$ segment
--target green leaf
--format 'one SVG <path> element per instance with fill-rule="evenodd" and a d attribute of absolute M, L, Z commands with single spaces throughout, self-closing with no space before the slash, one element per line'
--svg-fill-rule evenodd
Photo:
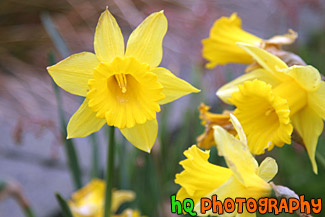
<path fill-rule="evenodd" d="M 66 217 L 73 217 L 72 213 L 67 203 L 59 193 L 56 193 L 56 198 L 61 208 L 63 216 Z"/>

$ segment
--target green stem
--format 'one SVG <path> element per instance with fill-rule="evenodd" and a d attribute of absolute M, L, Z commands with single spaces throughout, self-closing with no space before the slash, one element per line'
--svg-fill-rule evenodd
<path fill-rule="evenodd" d="M 90 137 L 90 139 L 92 143 L 92 158 L 91 163 L 92 161 L 91 168 L 91 178 L 94 179 L 94 178 L 98 178 L 100 174 L 99 157 L 99 150 L 97 138 L 95 135 L 96 134 L 91 134 Z"/>
<path fill-rule="evenodd" d="M 30 207 L 26 207 L 25 209 L 24 207 L 24 213 L 26 217 L 35 217 L 35 216 L 31 208 Z"/>
<path fill-rule="evenodd" d="M 73 217 L 73 216 L 68 204 L 67 203 L 59 193 L 56 193 L 56 198 L 60 206 L 62 211 L 63 217 Z"/>
<path fill-rule="evenodd" d="M 105 179 L 106 183 L 105 198 L 105 212 L 104 217 L 110 217 L 111 215 L 112 194 L 113 181 L 114 171 L 114 167 L 115 147 L 115 141 L 114 126 L 110 126 L 109 129 L 109 147 L 106 149 L 108 150 L 107 157 L 106 174 Z"/>

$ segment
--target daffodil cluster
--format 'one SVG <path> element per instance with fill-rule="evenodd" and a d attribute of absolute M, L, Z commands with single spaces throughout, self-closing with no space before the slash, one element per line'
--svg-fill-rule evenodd
<path fill-rule="evenodd" d="M 293 131 L 297 132 L 302 139 L 312 164 L 313 170 L 317 174 L 317 165 L 315 159 L 315 155 L 318 138 L 323 129 L 323 120 L 325 116 L 325 85 L 318 70 L 312 66 L 306 64 L 296 55 L 282 50 L 282 45 L 293 43 L 298 35 L 290 29 L 287 35 L 275 36 L 268 40 L 263 40 L 241 29 L 241 20 L 235 13 L 229 17 L 223 17 L 216 21 L 211 30 L 209 39 L 203 39 L 203 55 L 209 62 L 206 67 L 211 68 L 215 66 L 230 63 L 240 63 L 251 64 L 243 75 L 224 85 L 217 92 L 217 96 L 221 98 L 224 102 L 235 106 L 233 113 L 239 120 L 247 137 L 249 149 L 255 155 L 263 154 L 267 150 L 271 150 L 275 146 L 281 147 L 285 144 L 291 144 Z M 212 147 L 207 144 L 200 147 Z"/>
<path fill-rule="evenodd" d="M 195 210 L 199 216 L 217 215 L 210 210 L 204 214 L 200 213 L 200 206 L 201 198 L 210 198 L 216 194 L 219 200 L 223 201 L 227 198 L 250 198 L 258 199 L 262 197 L 270 196 L 272 188 L 268 182 L 276 175 L 278 169 L 277 164 L 274 159 L 268 157 L 259 165 L 250 152 L 245 134 L 239 122 L 236 117 L 230 114 L 230 119 L 238 135 L 238 138 L 235 137 L 220 126 L 214 126 L 214 138 L 220 155 L 225 158 L 228 168 L 219 166 L 212 164 L 208 161 L 209 157 L 209 151 L 202 151 L 195 144 L 183 153 L 187 158 L 180 163 L 184 169 L 181 173 L 176 175 L 175 183 L 179 184 L 181 187 L 176 196 L 177 199 L 182 201 L 186 198 L 190 198 L 194 200 L 195 206 Z M 230 213 L 230 216 L 256 216 L 255 212 L 252 214 L 244 210 L 243 213 Z"/>

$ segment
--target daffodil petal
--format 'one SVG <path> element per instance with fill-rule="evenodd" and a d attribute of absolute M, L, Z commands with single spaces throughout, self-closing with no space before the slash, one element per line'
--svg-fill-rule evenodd
<path fill-rule="evenodd" d="M 133 201 L 135 198 L 135 193 L 133 191 L 123 190 L 116 190 L 118 191 L 114 191 L 112 195 L 112 199 L 111 212 L 114 213 L 117 211 L 117 210 L 123 203 Z"/>
<path fill-rule="evenodd" d="M 98 63 L 96 56 L 92 53 L 86 52 L 76 54 L 72 55 L 56 64 L 47 68 L 49 73 L 57 85 L 69 92 L 76 95 L 82 96 L 86 96 L 88 88 L 88 81 L 93 78 L 93 70 L 97 67 Z"/>
<path fill-rule="evenodd" d="M 155 67 L 159 65 L 161 61 L 162 57 L 162 42 L 167 30 L 168 23 L 163 11 L 153 13 L 144 20 L 131 34 L 129 39 L 127 43 L 126 56 L 132 56 L 136 58 L 141 62 L 149 64 L 151 67 Z"/>
<path fill-rule="evenodd" d="M 247 186 L 249 182 L 250 177 L 254 175 L 258 166 L 256 161 L 250 152 L 248 146 L 236 138 L 221 127 L 216 125 L 214 128 L 214 136 L 218 149 L 219 155 L 224 156 L 225 159 L 228 166 L 233 172 L 236 177 L 243 185 Z"/>
<path fill-rule="evenodd" d="M 321 82 L 321 78 L 320 74 L 318 70 L 312 66 L 301 66 L 295 65 L 285 69 L 279 69 L 279 71 L 281 71 L 292 77 L 298 84 L 306 90 L 311 92 L 312 91 L 316 91 L 320 86 Z"/>
<path fill-rule="evenodd" d="M 272 73 L 281 80 L 285 78 L 283 78 L 283 73 L 277 71 L 277 69 L 281 69 L 288 68 L 288 67 L 285 62 L 284 63 L 281 59 L 265 50 L 255 46 L 249 45 L 251 44 L 242 43 L 238 42 L 237 45 L 249 53 L 263 68 Z"/>
<path fill-rule="evenodd" d="M 230 120 L 232 124 L 235 129 L 240 140 L 242 142 L 246 145 L 247 145 L 247 139 L 244 131 L 239 121 L 234 115 L 230 113 Z"/>
<path fill-rule="evenodd" d="M 94 49 L 97 57 L 100 61 L 105 62 L 110 62 L 117 56 L 124 56 L 124 41 L 123 36 L 119 27 L 115 19 L 110 12 L 106 9 L 101 15 L 98 22 L 96 29 L 94 41 Z"/>
<path fill-rule="evenodd" d="M 277 174 L 278 170 L 278 166 L 276 162 L 273 158 L 269 157 L 265 158 L 267 159 L 264 159 L 257 170 L 257 172 L 258 176 L 262 178 L 264 181 L 268 182 L 273 179 L 273 177 Z"/>
<path fill-rule="evenodd" d="M 91 134 L 92 133 L 96 132 L 106 123 L 105 119 L 100 119 L 96 117 L 96 113 L 93 112 L 88 106 L 88 99 L 86 98 L 82 104 L 72 117 L 71 117 L 67 127 L 67 134 L 68 134 L 67 138 L 85 137 Z"/>
<path fill-rule="evenodd" d="M 185 95 L 195 92 L 195 93 L 200 92 L 200 90 L 192 86 L 192 85 L 185 81 L 177 77 L 167 69 L 160 67 L 150 70 L 158 76 L 158 82 L 162 84 L 163 88 L 162 92 L 165 96 L 165 98 L 159 101 L 159 104 L 165 104 L 173 101 Z"/>
<path fill-rule="evenodd" d="M 308 154 L 311 161 L 314 173 L 317 174 L 317 165 L 315 159 L 315 155 L 318 139 L 323 130 L 323 125 L 324 127 L 323 121 L 320 116 L 315 113 L 311 108 L 307 107 L 300 111 L 295 114 L 292 118 L 292 120 L 294 127 L 302 138 Z"/>
<path fill-rule="evenodd" d="M 265 82 L 272 85 L 272 86 L 277 84 L 280 82 L 274 76 L 267 71 L 263 69 L 257 69 L 249 73 L 247 73 L 235 79 L 221 87 L 217 92 L 216 95 L 220 98 L 226 103 L 230 104 L 232 103 L 228 100 L 232 97 L 232 93 L 238 91 L 238 85 L 243 83 L 243 82 L 257 79 Z"/>
<path fill-rule="evenodd" d="M 146 122 L 143 124 L 138 124 L 131 128 L 126 128 L 120 129 L 121 132 L 125 137 L 128 141 L 136 147 L 146 152 L 150 153 L 151 149 L 153 146 L 157 136 L 158 130 L 158 124 L 156 119 L 154 120 L 150 120 Z"/>
<path fill-rule="evenodd" d="M 316 91 L 309 93 L 308 98 L 308 103 L 309 103 L 311 108 L 323 119 L 325 119 L 325 82 L 321 81 L 319 89 Z"/>

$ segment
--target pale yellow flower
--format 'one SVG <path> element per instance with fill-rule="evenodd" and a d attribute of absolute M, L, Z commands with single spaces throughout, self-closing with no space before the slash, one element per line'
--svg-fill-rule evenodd
<path fill-rule="evenodd" d="M 281 46 L 293 43 L 297 37 L 297 33 L 291 30 L 287 34 L 275 36 L 267 40 L 264 40 L 242 29 L 241 24 L 241 19 L 237 15 L 237 13 L 233 13 L 230 17 L 221 17 L 220 19 L 216 20 L 212 28 L 211 27 L 209 38 L 202 40 L 203 48 L 202 53 L 203 57 L 209 61 L 206 65 L 207 68 L 213 68 L 217 65 L 222 65 L 230 63 L 234 63 L 251 64 L 254 62 L 253 58 L 243 50 L 237 46 L 236 42 L 242 42 L 263 48 L 274 52 L 275 54 L 279 50 L 281 50 Z"/>
<path fill-rule="evenodd" d="M 186 198 L 194 199 L 195 209 L 199 216 L 218 215 L 210 210 L 203 214 L 200 213 L 200 199 L 204 197 L 209 198 L 213 195 L 217 195 L 217 199 L 223 202 L 228 197 L 234 200 L 238 197 L 249 199 L 251 197 L 255 199 L 270 196 L 272 188 L 268 182 L 274 177 L 277 172 L 277 165 L 274 159 L 268 157 L 259 165 L 250 152 L 247 143 L 245 135 L 237 119 L 231 114 L 231 120 L 238 134 L 239 140 L 220 126 L 214 126 L 214 134 L 219 154 L 225 158 L 228 168 L 223 167 L 211 164 L 208 160 L 209 156 L 209 151 L 202 151 L 194 145 L 184 152 L 187 159 L 179 163 L 184 167 L 184 171 L 176 175 L 175 183 L 182 185 L 175 198 L 182 201 Z M 230 216 L 256 216 L 256 213 L 250 214 L 244 209 L 242 215 L 236 212 L 227 214 Z"/>
<path fill-rule="evenodd" d="M 54 66 L 48 67 L 48 71 L 58 85 L 70 93 L 86 97 L 81 106 L 71 118 L 67 127 L 68 138 L 83 137 L 97 131 L 105 124 L 119 128 L 121 132 L 133 145 L 142 150 L 150 152 L 157 136 L 158 128 L 156 113 L 160 111 L 160 105 L 168 103 L 190 93 L 200 91 L 183 80 L 178 78 L 168 70 L 159 66 L 162 58 L 162 42 L 167 29 L 167 20 L 162 11 L 150 15 L 130 34 L 125 51 L 123 37 L 117 22 L 108 10 L 101 14 L 95 33 L 94 46 L 95 54 L 87 52 L 72 55 Z"/>
<path fill-rule="evenodd" d="M 317 165 L 315 159 L 315 153 L 319 135 L 323 132 L 323 120 L 325 117 L 325 82 L 321 81 L 321 77 L 319 71 L 315 68 L 311 66 L 303 66 L 295 65 L 289 68 L 282 60 L 262 49 L 246 44 L 241 43 L 240 46 L 257 61 L 261 68 L 245 74 L 223 86 L 217 91 L 217 95 L 224 101 L 228 103 L 233 104 L 237 107 L 234 113 L 242 125 L 247 137 L 250 149 L 253 154 L 260 154 L 264 153 L 265 149 L 272 149 L 274 145 L 282 147 L 284 143 L 290 144 L 293 127 L 297 131 L 302 138 L 306 148 L 313 167 L 314 172 L 317 173 Z"/>
<path fill-rule="evenodd" d="M 92 181 L 82 188 L 76 192 L 72 194 L 72 200 L 68 202 L 69 206 L 74 217 L 102 217 L 104 213 L 105 184 L 104 180 L 94 179 Z M 121 204 L 127 202 L 131 201 L 135 199 L 135 195 L 132 191 L 120 190 L 114 190 L 112 196 L 112 204 L 111 209 L 112 213 L 115 213 Z M 138 217 L 135 214 L 134 217 Z"/>

